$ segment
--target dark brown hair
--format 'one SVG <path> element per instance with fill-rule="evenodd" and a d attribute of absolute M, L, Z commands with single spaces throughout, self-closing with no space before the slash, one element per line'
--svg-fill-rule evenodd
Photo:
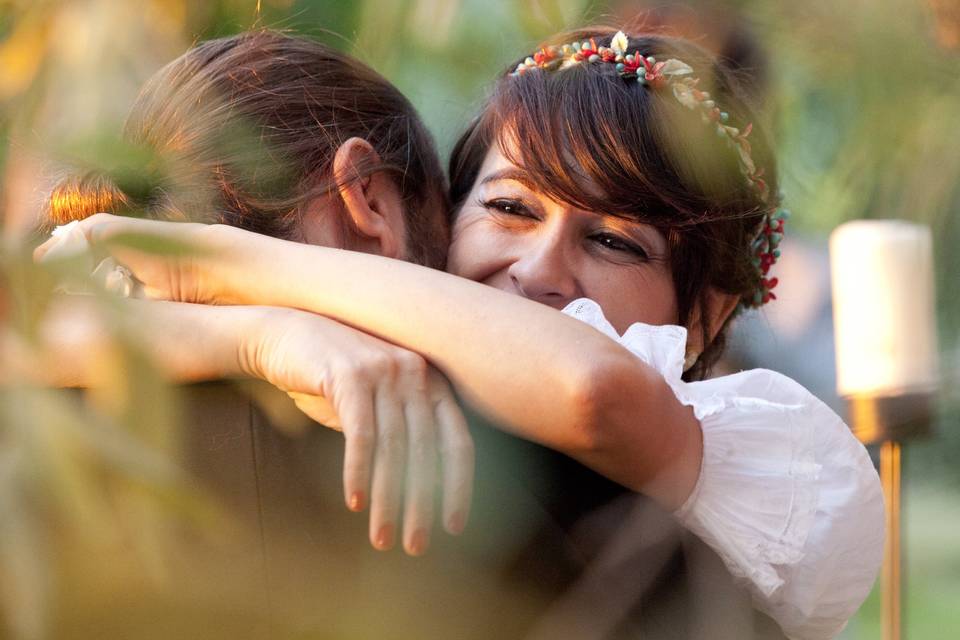
<path fill-rule="evenodd" d="M 609 213 L 656 226 L 668 240 L 671 271 L 677 297 L 680 324 L 701 327 L 705 350 L 685 378 L 703 378 L 723 350 L 725 325 L 712 341 L 704 318 L 710 317 L 710 288 L 750 300 L 760 279 L 752 260 L 751 244 L 768 207 L 748 185 L 739 167 L 737 155 L 698 114 L 686 109 L 674 98 L 669 87 L 656 91 L 619 76 L 613 64 L 583 64 L 560 71 L 531 71 L 519 77 L 506 74 L 498 81 L 483 111 L 457 142 L 450 161 L 451 197 L 455 212 L 468 195 L 490 146 L 497 143 L 511 162 L 523 167 L 539 189 L 552 198 L 588 211 Z M 738 80 L 709 53 L 686 40 L 648 35 L 629 38 L 629 49 L 662 60 L 674 57 L 692 66 L 700 84 L 729 115 L 730 124 L 741 127 L 754 122 L 753 157 L 774 193 L 778 192 L 774 155 Z M 610 46 L 614 29 L 598 28 L 560 34 L 541 46 L 556 45 L 595 38 L 599 46 Z"/>
<path fill-rule="evenodd" d="M 408 259 L 431 267 L 443 268 L 448 242 L 446 182 L 431 137 L 409 101 L 386 80 L 361 62 L 314 41 L 264 29 L 201 43 L 156 73 L 143 88 L 128 118 L 123 137 L 145 157 L 133 170 L 107 175 L 94 172 L 66 178 L 52 190 L 46 214 L 48 227 L 102 211 L 125 212 L 167 219 L 186 219 L 223 223 L 282 238 L 296 239 L 303 207 L 315 197 L 331 192 L 339 180 L 353 179 L 381 171 L 392 175 L 404 200 Z M 332 176 L 332 160 L 339 145 L 354 136 L 367 140 L 379 154 L 380 163 L 362 168 L 358 176 Z"/>

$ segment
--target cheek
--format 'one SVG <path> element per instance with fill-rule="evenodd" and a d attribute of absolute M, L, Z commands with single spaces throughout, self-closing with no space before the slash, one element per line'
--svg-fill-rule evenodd
<path fill-rule="evenodd" d="M 451 242 L 448 256 L 447 271 L 455 275 L 479 282 L 485 282 L 507 267 L 507 244 L 503 235 L 486 221 L 476 217 L 464 216 L 454 224 L 451 234 Z"/>
<path fill-rule="evenodd" d="M 645 265 L 634 268 L 615 268 L 595 276 L 586 288 L 585 294 L 599 304 L 607 318 L 619 333 L 623 333 L 632 323 L 639 322 L 652 325 L 676 324 L 678 318 L 676 296 L 669 270 L 659 266 Z"/>

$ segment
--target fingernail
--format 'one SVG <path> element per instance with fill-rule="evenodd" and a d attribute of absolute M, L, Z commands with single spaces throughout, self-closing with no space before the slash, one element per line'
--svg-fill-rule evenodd
<path fill-rule="evenodd" d="M 462 533 L 465 527 L 465 518 L 461 512 L 456 512 L 450 518 L 447 525 L 448 532 L 454 535 L 458 535 Z"/>
<path fill-rule="evenodd" d="M 364 492 L 358 491 L 351 494 L 348 503 L 348 507 L 351 511 L 358 512 L 364 509 Z"/>
<path fill-rule="evenodd" d="M 393 545 L 394 529 L 392 524 L 386 524 L 381 527 L 378 532 L 375 541 L 375 546 L 378 550 L 385 551 L 390 549 Z"/>
<path fill-rule="evenodd" d="M 428 533 L 423 529 L 417 529 L 412 536 L 407 550 L 410 555 L 415 556 L 419 556 L 424 554 L 429 543 Z"/>

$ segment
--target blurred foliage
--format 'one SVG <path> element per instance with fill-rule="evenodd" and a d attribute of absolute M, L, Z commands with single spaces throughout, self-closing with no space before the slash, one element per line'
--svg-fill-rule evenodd
<path fill-rule="evenodd" d="M 50 275 L 32 266 L 21 246 L 52 176 L 61 165 L 137 167 L 118 137 L 124 115 L 143 80 L 195 42 L 262 25 L 310 35 L 355 54 L 397 84 L 421 110 L 445 155 L 496 74 L 540 39 L 563 28 L 600 21 L 618 24 L 646 10 L 645 23 L 689 36 L 720 50 L 730 34 L 749 35 L 769 56 L 768 90 L 783 178 L 799 233 L 822 239 L 835 225 L 848 219 L 897 217 L 927 223 L 934 229 L 945 391 L 939 437 L 908 452 L 907 478 L 913 466 L 960 487 L 960 257 L 960 37 L 960 11 L 955 0 L 808 0 L 800 4 L 756 0 L 688 2 L 681 6 L 626 1 L 550 0 L 211 0 L 203 3 L 183 0 L 0 0 L 0 213 L 5 241 L 0 279 L 0 330 L 29 353 L 38 343 L 36 332 Z M 135 575 L 163 581 L 164 515 L 172 511 L 192 522 L 210 522 L 202 500 L 186 486 L 176 463 L 176 396 L 120 331 L 116 360 L 102 365 L 114 382 L 83 402 L 69 394 L 34 388 L 4 375 L 0 403 L 0 615 L 14 639 L 44 637 L 58 580 L 55 548 L 80 544 L 82 558 L 121 539 L 135 550 L 136 566 L 113 568 L 117 585 Z M 929 534 L 930 547 L 957 556 L 958 550 Z M 875 608 L 865 608 L 866 623 L 852 629 L 872 630 Z M 914 582 L 916 598 L 932 588 Z"/>

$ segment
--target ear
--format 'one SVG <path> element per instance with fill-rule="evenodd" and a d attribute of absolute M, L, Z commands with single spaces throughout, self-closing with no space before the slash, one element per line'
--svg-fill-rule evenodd
<path fill-rule="evenodd" d="M 381 171 L 366 175 L 370 167 L 379 165 L 380 159 L 375 149 L 365 139 L 354 137 L 344 142 L 336 151 L 333 161 L 332 171 L 337 183 L 337 189 L 344 206 L 345 213 L 357 237 L 350 248 L 394 258 L 405 258 L 403 203 L 398 187 L 386 173 Z"/>
<path fill-rule="evenodd" d="M 698 355 L 703 352 L 705 347 L 702 335 L 702 322 L 707 322 L 707 334 L 710 341 L 714 339 L 730 316 L 735 310 L 739 301 L 739 297 L 733 294 L 728 294 L 711 287 L 707 293 L 707 299 L 708 313 L 706 317 L 700 311 L 699 304 L 688 331 L 688 344 L 687 348 L 688 354 L 692 352 Z"/>

